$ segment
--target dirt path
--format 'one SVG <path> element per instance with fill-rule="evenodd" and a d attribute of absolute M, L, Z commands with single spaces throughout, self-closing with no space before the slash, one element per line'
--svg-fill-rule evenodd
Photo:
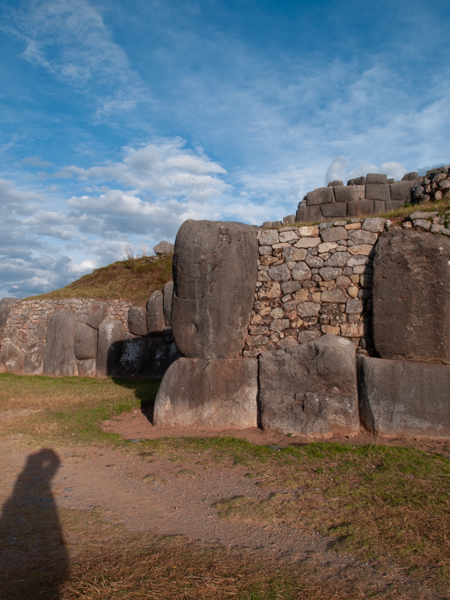
<path fill-rule="evenodd" d="M 259 558 L 270 558 L 315 570 L 320 578 L 348 581 L 367 590 L 388 589 L 391 583 L 402 581 L 414 589 L 414 598 L 439 598 L 435 594 L 424 589 L 418 590 L 417 584 L 406 578 L 401 570 L 393 569 L 381 575 L 369 565 L 359 563 L 350 557 L 327 551 L 328 542 L 318 534 L 290 528 L 282 523 L 265 525 L 229 522 L 220 519 L 217 511 L 213 506 L 217 501 L 241 495 L 265 498 L 270 494 L 268 490 L 257 486 L 258 481 L 246 477 L 246 468 L 217 466 L 209 469 L 194 462 L 177 464 L 165 458 L 157 457 L 149 462 L 131 453 L 127 454 L 113 449 L 90 447 L 52 448 L 59 458 L 60 464 L 51 482 L 51 494 L 58 510 L 92 511 L 100 506 L 106 519 L 117 520 L 132 532 L 147 532 L 163 536 L 178 535 L 209 545 L 220 544 Z M 0 459 L 2 466 L 0 489 L 0 501 L 3 505 L 13 493 L 15 483 L 29 455 L 37 450 L 26 445 L 21 437 L 0 440 Z M 108 430 L 114 430 L 129 439 L 144 439 L 168 434 L 154 429 L 140 412 L 134 412 L 105 425 Z M 286 443 L 286 437 L 277 433 L 247 432 L 246 437 L 257 443 Z M 184 435 L 186 432 L 171 432 L 171 435 Z M 205 436 L 212 432 L 198 432 Z"/>

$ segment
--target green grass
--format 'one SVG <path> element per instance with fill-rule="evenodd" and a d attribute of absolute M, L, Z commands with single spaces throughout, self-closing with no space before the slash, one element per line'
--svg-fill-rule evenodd
<path fill-rule="evenodd" d="M 123 261 L 119 261 L 105 267 L 94 270 L 93 273 L 84 276 L 65 287 L 45 294 L 29 298 L 26 300 L 34 299 L 39 300 L 44 299 L 57 300 L 77 298 L 86 299 L 94 299 L 102 301 L 113 300 L 126 301 L 143 307 L 151 294 L 156 290 L 162 289 L 167 282 L 172 280 L 172 255 L 166 255 L 156 259 L 152 257 L 144 257 L 138 258 L 130 257 Z"/>

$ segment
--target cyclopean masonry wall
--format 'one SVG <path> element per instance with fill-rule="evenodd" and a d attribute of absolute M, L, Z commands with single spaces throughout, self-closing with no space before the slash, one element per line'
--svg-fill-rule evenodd
<path fill-rule="evenodd" d="M 356 434 L 362 426 L 376 434 L 450 437 L 450 368 L 449 362 L 450 316 L 450 215 L 416 212 L 399 227 L 381 218 L 329 223 L 314 227 L 257 230 L 237 223 L 188 222 L 180 229 L 175 246 L 174 267 L 174 338 L 182 341 L 185 356 L 174 362 L 164 377 L 155 403 L 155 424 L 161 426 L 209 427 L 216 430 L 252 426 L 274 427 L 286 433 L 326 438 L 336 433 Z M 402 315 L 398 325 L 380 326 L 386 315 Z M 253 311 L 246 292 L 253 277 Z M 228 349 L 226 339 L 232 330 L 235 341 Z M 247 314 L 247 335 L 240 335 Z M 221 300 L 230 320 L 222 318 Z"/>
<path fill-rule="evenodd" d="M 78 299 L 60 300 L 39 300 L 21 301 L 10 304 L 3 330 L 3 337 L 0 358 L 0 371 L 30 374 L 100 376 L 108 375 L 161 377 L 170 364 L 178 355 L 172 336 L 170 324 L 170 313 L 164 316 L 164 295 L 172 297 L 172 285 L 167 283 L 164 292 L 155 292 L 149 301 L 147 309 L 133 306 L 129 303 L 115 301 L 105 302 Z"/>

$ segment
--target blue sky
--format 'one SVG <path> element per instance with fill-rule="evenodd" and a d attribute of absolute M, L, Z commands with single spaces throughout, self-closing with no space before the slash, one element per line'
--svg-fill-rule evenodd
<path fill-rule="evenodd" d="M 123 258 L 127 245 L 147 254 L 160 239 L 173 241 L 180 224 L 187 218 L 233 220 L 257 224 L 292 214 L 304 193 L 330 180 L 379 171 L 400 179 L 404 173 L 450 163 L 450 50 L 448 2 L 440 1 L 363 1 L 181 0 L 55 0 L 0 1 L 0 296 L 26 296 L 56 289 L 95 268 Z"/>

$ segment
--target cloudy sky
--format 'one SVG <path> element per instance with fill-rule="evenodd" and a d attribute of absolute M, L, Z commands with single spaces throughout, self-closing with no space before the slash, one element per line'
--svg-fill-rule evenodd
<path fill-rule="evenodd" d="M 55 289 L 94 269 L 124 257 L 126 245 L 132 245 L 135 253 L 148 252 L 161 239 L 173 241 L 180 224 L 187 218 L 233 220 L 257 224 L 292 214 L 304 193 L 331 180 L 377 171 L 399 178 L 406 172 L 450 163 L 450 67 L 449 6 L 445 0 L 375 0 L 371 2 L 341 0 L 1 0 L 0 11 L 0 296 L 27 296 Z"/>

